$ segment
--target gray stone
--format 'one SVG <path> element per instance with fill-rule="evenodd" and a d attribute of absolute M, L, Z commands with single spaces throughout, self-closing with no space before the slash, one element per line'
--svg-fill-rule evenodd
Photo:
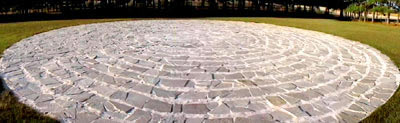
<path fill-rule="evenodd" d="M 42 84 L 47 85 L 58 84 L 62 83 L 61 82 L 55 79 L 51 78 L 47 78 L 42 80 L 41 79 Z"/>
<path fill-rule="evenodd" d="M 286 102 L 286 101 L 281 98 L 282 97 L 276 96 L 268 96 L 265 98 L 267 98 L 269 102 L 276 106 L 281 106 L 287 103 Z"/>
<path fill-rule="evenodd" d="M 85 112 L 81 113 L 79 113 L 76 115 L 77 117 L 75 121 L 73 122 L 80 123 L 86 123 L 96 120 L 99 116 L 93 113 Z"/>
<path fill-rule="evenodd" d="M 72 87 L 67 90 L 65 92 L 66 95 L 75 95 L 80 94 L 84 92 L 82 89 L 76 87 Z"/>
<path fill-rule="evenodd" d="M 98 119 L 92 122 L 95 123 L 118 123 L 120 122 L 114 121 L 111 119 Z"/>
<path fill-rule="evenodd" d="M 209 112 L 211 114 L 226 114 L 230 113 L 230 109 L 224 104 L 221 104 Z"/>
<path fill-rule="evenodd" d="M 173 107 L 173 111 L 171 112 L 177 113 L 182 112 L 182 104 L 174 104 Z"/>
<path fill-rule="evenodd" d="M 146 104 L 145 102 L 144 108 L 148 108 L 156 111 L 163 112 L 171 112 L 172 110 L 172 105 L 168 103 L 152 99 L 150 99 Z"/>
<path fill-rule="evenodd" d="M 132 89 L 136 91 L 139 91 L 145 93 L 150 93 L 153 87 L 147 85 L 141 84 L 137 84 L 130 89 Z"/>
<path fill-rule="evenodd" d="M 286 113 L 279 111 L 275 111 L 271 113 L 272 116 L 274 120 L 277 120 L 282 122 L 287 121 L 292 119 L 293 117 Z"/>
<path fill-rule="evenodd" d="M 242 79 L 245 77 L 240 73 L 235 73 L 233 74 L 225 74 L 224 77 L 226 79 Z"/>
<path fill-rule="evenodd" d="M 213 98 L 218 97 L 223 98 L 230 94 L 231 93 L 233 92 L 230 91 L 225 90 L 221 91 L 211 91 L 208 93 L 208 97 L 211 98 Z"/>
<path fill-rule="evenodd" d="M 153 90 L 153 94 L 154 94 L 159 97 L 169 98 L 173 98 L 175 99 L 180 93 L 181 92 L 171 91 L 163 90 L 158 88 L 154 88 Z"/>
<path fill-rule="evenodd" d="M 179 80 L 165 79 L 161 79 L 160 81 L 160 85 L 161 84 L 165 86 L 172 87 L 185 87 L 185 86 L 188 82 L 190 80 Z"/>
<path fill-rule="evenodd" d="M 203 92 L 196 92 L 190 91 L 188 92 L 183 93 L 177 97 L 179 98 L 177 99 L 188 99 L 192 100 L 201 99 L 206 99 L 207 97 L 207 93 Z"/>
<path fill-rule="evenodd" d="M 93 84 L 93 81 L 92 81 L 88 79 L 82 79 L 77 81 L 74 83 L 80 87 L 88 88 L 89 87 Z"/>
<path fill-rule="evenodd" d="M 121 91 L 117 91 L 113 93 L 110 97 L 112 99 L 125 100 L 127 97 L 128 93 L 126 92 Z"/>
<path fill-rule="evenodd" d="M 205 123 L 233 123 L 233 119 L 231 118 L 219 118 L 217 119 L 207 119 L 206 118 Z"/>
<path fill-rule="evenodd" d="M 54 99 L 52 95 L 46 95 L 42 94 L 44 95 L 39 95 L 39 96 L 35 101 L 35 103 L 46 102 L 46 101 L 50 101 Z"/>
<path fill-rule="evenodd" d="M 132 109 L 134 108 L 132 107 L 127 105 L 112 101 L 110 101 L 116 108 L 126 113 L 127 113 Z"/>
<path fill-rule="evenodd" d="M 232 93 L 231 94 L 226 97 L 228 98 L 240 98 L 247 97 L 251 97 L 250 91 L 247 89 L 239 89 L 241 90 L 236 90 L 232 91 Z"/>
<path fill-rule="evenodd" d="M 188 79 L 203 80 L 212 80 L 213 79 L 211 74 L 205 73 L 189 73 L 187 77 Z"/>
<path fill-rule="evenodd" d="M 139 122 L 139 121 L 143 122 L 147 122 L 151 120 L 151 114 L 148 112 L 138 109 L 134 110 L 133 114 L 129 116 L 126 120 L 131 121 Z"/>
<path fill-rule="evenodd" d="M 184 121 L 187 123 L 201 123 L 205 120 L 202 118 L 188 118 Z"/>
<path fill-rule="evenodd" d="M 365 114 L 358 113 L 354 112 L 342 112 L 337 115 L 341 117 L 339 119 L 340 121 L 341 122 L 349 123 L 358 122 L 360 119 L 361 121 L 361 118 L 365 117 Z"/>
<path fill-rule="evenodd" d="M 111 121 L 124 122 L 234 122 L 357 122 L 375 110 L 389 99 L 398 87 L 399 71 L 389 58 L 370 46 L 321 33 L 292 28 L 261 24 L 238 22 L 227 22 L 196 20 L 148 20 L 144 21 L 129 21 L 84 25 L 51 31 L 24 39 L 6 50 L 0 61 L 0 70 L 7 85 L 23 103 L 33 104 L 32 108 L 48 114 L 61 121 L 72 122 L 107 122 Z"/>
<path fill-rule="evenodd" d="M 189 114 L 204 114 L 210 111 L 205 104 L 184 104 L 183 107 L 183 112 Z"/>
<path fill-rule="evenodd" d="M 136 106 L 134 107 L 142 108 L 147 101 L 151 99 L 150 98 L 142 95 L 130 92 L 129 94 L 128 92 L 128 95 L 126 99 L 126 102 L 130 104 Z"/>

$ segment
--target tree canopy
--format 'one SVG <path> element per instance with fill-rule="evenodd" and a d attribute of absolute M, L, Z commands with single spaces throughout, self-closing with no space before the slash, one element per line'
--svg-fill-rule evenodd
<path fill-rule="evenodd" d="M 387 17 L 386 20 L 387 23 L 390 23 L 390 14 L 396 12 L 400 14 L 400 0 L 357 0 L 347 7 L 346 11 L 350 13 L 353 18 L 358 18 L 361 20 L 362 16 L 364 19 L 364 21 L 366 21 L 368 17 L 367 16 L 369 12 L 372 12 L 373 14 L 372 21 L 374 21 L 376 17 L 375 14 L 381 14 L 386 16 Z M 400 15 L 398 15 L 398 17 L 397 21 L 399 22 Z M 363 13 L 364 13 L 364 15 L 360 14 Z"/>
<path fill-rule="evenodd" d="M 353 1 L 347 0 L 0 0 L 0 13 L 5 14 L 10 14 L 8 13 L 17 14 L 39 13 L 54 12 L 62 12 L 82 10 L 90 11 L 88 10 L 111 9 L 140 9 L 165 10 L 177 9 L 181 10 L 185 9 L 198 10 L 230 10 L 241 11 L 245 10 L 260 11 L 282 11 L 286 12 L 293 11 L 303 11 L 312 12 L 320 6 L 327 7 L 329 13 L 329 9 L 344 9 Z"/>

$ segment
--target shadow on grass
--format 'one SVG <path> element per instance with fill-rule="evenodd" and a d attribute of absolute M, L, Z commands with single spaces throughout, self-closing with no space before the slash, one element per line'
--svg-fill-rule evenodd
<path fill-rule="evenodd" d="M 1 80 L 0 89 L 0 121 L 4 123 L 13 122 L 18 122 L 42 123 L 58 123 L 59 121 L 44 115 L 38 112 L 30 107 L 19 102 L 18 101 L 18 100 L 10 90 L 5 87 L 5 80 L 0 75 L 0 82 Z"/>

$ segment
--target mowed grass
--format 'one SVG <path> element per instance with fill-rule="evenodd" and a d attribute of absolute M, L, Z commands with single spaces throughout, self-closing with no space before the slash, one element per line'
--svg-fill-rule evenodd
<path fill-rule="evenodd" d="M 68 20 L 46 21 L 23 22 L 11 23 L 6 23 L 0 24 L 0 54 L 2 54 L 4 50 L 20 40 L 39 33 L 63 27 L 84 24 L 100 22 L 104 22 L 126 20 L 131 20 L 129 19 L 82 19 L 80 20 Z M 13 94 L 7 90 L 5 90 L 3 86 L 0 86 L 0 121 L 9 122 L 41 122 L 39 123 L 46 122 L 58 122 L 58 121 L 49 117 L 43 115 L 39 113 L 33 109 L 23 104 L 18 102 L 17 98 L 13 96 Z"/>
<path fill-rule="evenodd" d="M 235 21 L 242 21 L 262 23 L 268 23 L 278 25 L 287 26 L 322 32 L 361 42 L 369 45 L 378 49 L 391 58 L 395 62 L 397 66 L 400 66 L 400 27 L 389 26 L 380 24 L 375 24 L 359 22 L 340 21 L 329 19 L 310 19 L 288 18 L 277 18 L 255 17 L 236 17 L 232 18 L 204 18 L 202 19 Z M 20 40 L 38 33 L 67 26 L 92 23 L 125 20 L 132 20 L 130 19 L 90 19 L 86 20 L 71 20 L 49 21 L 43 21 L 25 22 L 0 24 L 0 54 L 8 47 Z M 7 91 L 5 91 L 1 94 L 0 103 L 0 120 L 8 119 L 9 120 L 19 119 L 23 121 L 33 121 L 54 122 L 56 121 L 52 119 L 39 114 L 25 105 L 17 102 L 15 97 Z M 378 109 L 362 122 L 400 122 L 400 92 L 397 90 L 393 97 L 388 102 Z"/>

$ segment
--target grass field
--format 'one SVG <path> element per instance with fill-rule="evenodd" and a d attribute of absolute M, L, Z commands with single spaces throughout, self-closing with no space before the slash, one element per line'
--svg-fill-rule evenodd
<path fill-rule="evenodd" d="M 276 24 L 277 25 L 287 26 L 322 32 L 335 35 L 367 44 L 378 49 L 391 58 L 397 66 L 400 66 L 400 27 L 391 26 L 380 24 L 376 24 L 357 22 L 340 21 L 329 19 L 310 19 L 288 18 L 268 18 L 262 17 L 258 18 L 240 17 L 238 18 L 206 18 L 204 19 L 218 20 L 241 21 Z M 89 23 L 113 21 L 124 20 L 132 20 L 130 19 L 93 19 L 91 20 L 71 20 L 51 21 L 47 21 L 25 22 L 0 24 L 0 52 L 2 52 L 8 47 L 22 39 L 38 33 L 62 27 Z M 26 121 L 32 120 L 53 122 L 52 118 L 44 117 L 20 103 L 16 102 L 14 97 L 7 91 L 2 91 L 0 102 L 0 120 L 11 118 Z M 400 93 L 398 89 L 391 99 L 385 104 L 379 108 L 362 122 L 400 122 Z"/>

